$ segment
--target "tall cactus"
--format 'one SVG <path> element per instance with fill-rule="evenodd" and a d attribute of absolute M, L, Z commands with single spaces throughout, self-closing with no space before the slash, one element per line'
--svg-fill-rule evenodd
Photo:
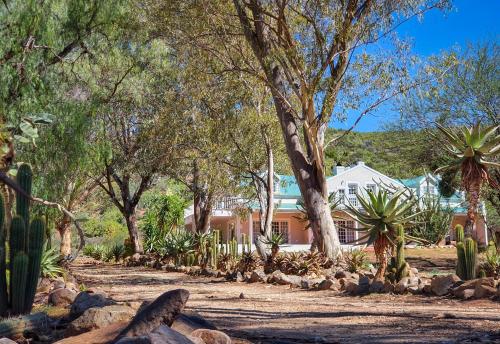
<path fill-rule="evenodd" d="M 477 243 L 471 238 L 469 237 L 464 240 L 465 256 L 465 271 L 464 280 L 468 280 L 476 278 L 477 258 Z"/>
<path fill-rule="evenodd" d="M 3 197 L 0 193 L 0 317 L 6 314 L 8 307 L 7 277 L 6 274 L 7 267 L 6 264 L 6 244 L 5 246 L 6 230 L 4 224 L 5 214 Z"/>
<path fill-rule="evenodd" d="M 456 240 L 457 258 L 456 274 L 462 279 L 466 279 L 466 275 L 465 268 L 466 265 L 465 260 L 464 234 L 464 232 L 463 226 L 457 224 L 455 227 Z"/>
<path fill-rule="evenodd" d="M 11 224 L 9 243 L 10 253 L 10 283 L 7 282 L 5 245 L 6 237 L 3 222 L 5 211 L 3 201 L 0 196 L 0 316 L 8 314 L 15 315 L 30 312 L 35 295 L 40 273 L 41 257 L 44 244 L 45 228 L 44 221 L 40 219 L 35 219 L 30 223 L 30 215 L 29 210 L 30 200 L 26 195 L 31 196 L 32 173 L 29 165 L 23 164 L 19 168 L 16 180 L 25 193 L 17 192 L 16 197 L 16 216 L 12 219 Z M 7 283 L 11 287 L 7 294 Z"/>
<path fill-rule="evenodd" d="M 40 274 L 41 261 L 43 250 L 43 245 L 45 237 L 45 231 L 44 220 L 37 218 L 31 222 L 30 228 L 28 257 L 29 257 L 27 286 L 25 296 L 25 312 L 30 312 L 33 304 Z"/>
<path fill-rule="evenodd" d="M 27 195 L 31 195 L 32 176 L 32 172 L 30 166 L 26 164 L 22 164 L 18 169 L 16 177 L 16 181 L 21 188 Z M 25 225 L 27 228 L 29 225 L 29 216 L 30 200 L 19 192 L 16 192 L 16 213 L 24 219 Z"/>
<path fill-rule="evenodd" d="M 395 263 L 397 271 L 397 275 L 396 277 L 398 281 L 407 276 L 409 273 L 408 265 L 405 260 L 405 253 L 404 249 L 405 241 L 405 235 L 403 226 L 399 225 L 397 228 L 396 249 L 396 256 Z"/>

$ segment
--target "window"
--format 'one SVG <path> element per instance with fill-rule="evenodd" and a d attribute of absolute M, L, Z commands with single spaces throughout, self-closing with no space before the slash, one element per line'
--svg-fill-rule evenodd
<path fill-rule="evenodd" d="M 349 184 L 348 187 L 348 194 L 351 195 L 356 195 L 357 193 L 357 184 Z"/>
<path fill-rule="evenodd" d="M 289 243 L 289 233 L 288 222 L 284 221 L 272 221 L 271 229 L 272 233 L 273 234 L 277 234 L 281 233 L 283 237 L 283 243 Z M 260 234 L 260 221 L 253 221 L 253 233 L 254 237 L 255 237 Z"/>
<path fill-rule="evenodd" d="M 343 204 L 345 201 L 345 189 L 339 189 L 337 192 L 337 198 L 342 201 Z"/>
<path fill-rule="evenodd" d="M 343 244 L 351 243 L 355 238 L 355 231 L 353 230 L 354 226 L 354 221 L 350 220 L 334 220 L 336 226 L 337 226 L 339 237 L 340 242 Z"/>
<path fill-rule="evenodd" d="M 376 193 L 376 185 L 371 183 L 370 184 L 366 184 L 366 189 L 367 191 L 371 191 L 372 193 Z"/>

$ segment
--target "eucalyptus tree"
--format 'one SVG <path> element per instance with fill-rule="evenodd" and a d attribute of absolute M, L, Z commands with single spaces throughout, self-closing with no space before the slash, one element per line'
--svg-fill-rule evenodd
<path fill-rule="evenodd" d="M 146 2 L 157 18 L 158 33 L 170 37 L 214 56 L 225 65 L 219 73 L 247 73 L 259 80 L 271 90 L 276 116 L 279 121 L 288 156 L 309 216 L 314 237 L 314 246 L 332 257 L 340 255 L 340 242 L 328 205 L 328 194 L 324 162 L 324 150 L 331 142 L 325 142 L 325 131 L 332 118 L 345 119 L 348 113 L 357 115 L 354 126 L 366 115 L 386 101 L 412 87 L 414 83 L 408 81 L 408 54 L 406 42 L 400 40 L 393 34 L 396 28 L 410 17 L 420 16 L 429 9 L 446 5 L 446 1 L 434 0 L 382 1 L 262 1 L 258 0 L 240 1 L 183 2 L 150 0 Z M 380 41 L 393 49 L 381 50 Z"/>

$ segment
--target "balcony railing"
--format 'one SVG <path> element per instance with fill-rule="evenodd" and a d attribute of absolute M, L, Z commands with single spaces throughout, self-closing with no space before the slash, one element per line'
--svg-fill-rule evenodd
<path fill-rule="evenodd" d="M 236 197 L 224 197 L 215 203 L 215 205 L 214 209 L 217 210 L 230 210 L 236 208 L 237 206 L 241 201 L 241 199 Z"/>

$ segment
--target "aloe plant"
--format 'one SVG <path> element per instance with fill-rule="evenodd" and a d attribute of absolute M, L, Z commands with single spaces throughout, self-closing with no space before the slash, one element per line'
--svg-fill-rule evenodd
<path fill-rule="evenodd" d="M 347 208 L 350 214 L 362 227 L 355 229 L 364 233 L 355 243 L 368 245 L 373 244 L 375 253 L 379 266 L 375 278 L 383 281 L 387 267 L 388 248 L 395 246 L 396 240 L 398 236 L 397 228 L 401 225 L 407 224 L 422 212 L 415 212 L 411 214 L 416 205 L 416 200 L 405 196 L 404 194 L 406 190 L 403 189 L 398 191 L 391 196 L 386 190 L 380 189 L 376 194 L 369 190 L 366 191 L 367 196 L 360 194 L 356 195 L 362 209 L 357 208 L 347 203 Z M 406 238 L 418 241 L 419 239 L 406 234 Z"/>
<path fill-rule="evenodd" d="M 442 134 L 446 143 L 444 146 L 448 153 L 453 156 L 454 160 L 451 164 L 438 168 L 435 172 L 446 171 L 456 174 L 460 169 L 462 188 L 467 192 L 468 200 L 468 206 L 467 219 L 465 229 L 465 236 L 472 236 L 472 231 L 476 218 L 481 189 L 486 182 L 495 187 L 495 186 L 489 175 L 489 168 L 499 168 L 500 164 L 491 160 L 496 155 L 500 152 L 500 135 L 496 134 L 498 130 L 499 126 L 495 125 L 483 128 L 478 121 L 472 128 L 466 127 L 462 127 L 459 133 L 452 129 L 446 128 L 438 124 L 437 127 Z"/>

